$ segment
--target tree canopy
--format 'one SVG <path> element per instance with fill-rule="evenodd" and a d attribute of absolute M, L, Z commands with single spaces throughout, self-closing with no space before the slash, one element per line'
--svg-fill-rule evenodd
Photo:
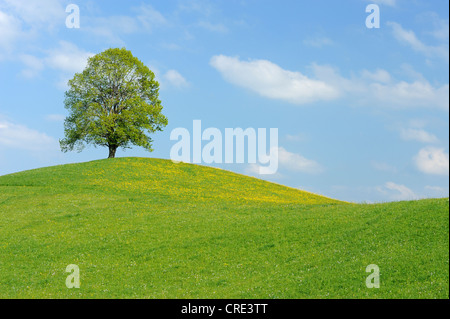
<path fill-rule="evenodd" d="M 69 88 L 65 94 L 65 108 L 70 112 L 64 123 L 65 138 L 60 141 L 61 150 L 65 152 L 75 150 L 81 151 L 88 144 L 109 147 L 109 159 L 114 157 L 118 148 L 128 149 L 132 145 L 141 146 L 149 151 L 153 151 L 152 146 L 153 141 L 149 135 L 163 129 L 168 123 L 167 119 L 161 112 L 163 108 L 159 99 L 159 84 L 155 79 L 155 74 L 130 52 L 124 48 L 111 48 L 90 58 L 84 71 L 76 74 L 68 83 Z"/>

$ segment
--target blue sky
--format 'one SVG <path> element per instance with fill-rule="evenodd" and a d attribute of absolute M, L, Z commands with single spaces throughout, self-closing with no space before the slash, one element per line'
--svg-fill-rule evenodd
<path fill-rule="evenodd" d="M 154 71 L 161 85 L 160 96 L 169 124 L 164 131 L 154 135 L 154 153 L 149 153 L 139 148 L 118 152 L 118 156 L 136 156 L 168 158 L 175 141 L 170 141 L 170 132 L 179 126 L 192 130 L 193 120 L 200 119 L 204 128 L 279 128 L 279 169 L 277 174 L 260 176 L 251 164 L 216 164 L 222 168 L 344 200 L 373 202 L 449 196 L 449 32 L 448 1 L 397 0 L 293 1 L 246 0 L 124 1 L 0 0 L 0 175 L 37 167 L 107 158 L 107 149 L 89 147 L 80 153 L 60 153 L 58 140 L 64 138 L 63 121 L 67 114 L 63 103 L 67 80 L 85 67 L 87 58 L 110 47 L 125 47 Z M 64 8 L 72 3 L 80 7 L 80 29 L 68 29 L 65 24 L 67 14 Z M 372 3 L 380 5 L 380 29 L 366 27 L 366 6 Z"/>

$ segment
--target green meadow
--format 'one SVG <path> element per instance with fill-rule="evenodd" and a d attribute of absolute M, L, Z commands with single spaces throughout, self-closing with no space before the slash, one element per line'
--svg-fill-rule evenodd
<path fill-rule="evenodd" d="M 0 298 L 301 298 L 449 298 L 449 199 L 435 199 L 377 204 L 356 204 L 343 202 L 222 170 L 189 164 L 175 164 L 168 160 L 136 158 L 118 158 L 44 168 L 0 176 Z M 66 288 L 66 266 L 74 263 L 80 268 L 81 288 Z M 376 264 L 380 269 L 380 289 L 366 288 L 366 266 Z"/>

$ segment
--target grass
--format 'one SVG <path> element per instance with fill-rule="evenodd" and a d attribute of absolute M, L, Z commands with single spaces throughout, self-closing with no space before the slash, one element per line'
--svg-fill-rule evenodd
<path fill-rule="evenodd" d="M 225 171 L 206 167 L 155 159 L 120 158 L 32 170 L 0 177 L 0 298 L 449 298 L 449 199 L 437 199 L 369 205 L 346 203 Z M 80 266 L 81 289 L 69 289 L 65 286 L 66 268 L 70 263 Z M 381 289 L 368 289 L 365 284 L 368 264 L 377 264 L 381 271 Z"/>

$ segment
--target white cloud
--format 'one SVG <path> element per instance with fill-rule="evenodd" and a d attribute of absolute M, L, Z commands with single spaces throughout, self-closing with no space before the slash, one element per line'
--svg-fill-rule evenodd
<path fill-rule="evenodd" d="M 411 80 L 421 82 L 426 82 L 426 80 L 424 76 L 420 73 L 415 70 L 411 65 L 406 63 L 402 63 L 400 67 L 400 73 L 402 74 Z"/>
<path fill-rule="evenodd" d="M 363 71 L 361 77 L 356 77 L 346 78 L 340 75 L 337 70 L 329 66 L 321 66 L 313 63 L 312 68 L 316 78 L 338 89 L 344 95 L 345 93 L 352 98 L 352 103 L 367 105 L 400 108 L 411 108 L 415 107 L 438 108 L 447 111 L 449 110 L 449 85 L 434 86 L 424 79 L 418 79 L 413 82 L 399 81 L 394 81 L 391 76 L 387 71 L 378 69 L 376 72 Z"/>
<path fill-rule="evenodd" d="M 415 141 L 425 143 L 438 143 L 439 139 L 434 135 L 422 129 L 416 129 L 410 128 L 408 129 L 401 129 L 400 131 L 400 135 L 403 140 L 410 141 Z"/>
<path fill-rule="evenodd" d="M 11 51 L 14 43 L 21 34 L 21 25 L 20 21 L 13 16 L 6 13 L 0 10 L 0 54 L 1 54 L 1 51 Z M 0 59 L 2 56 L 0 55 Z"/>
<path fill-rule="evenodd" d="M 188 87 L 189 85 L 188 81 L 177 71 L 175 70 L 168 70 L 164 75 L 164 79 L 171 85 L 175 87 L 180 88 Z"/>
<path fill-rule="evenodd" d="M 397 184 L 392 182 L 388 182 L 383 186 L 385 187 L 377 187 L 378 191 L 384 194 L 389 196 L 392 200 L 400 201 L 407 200 L 413 200 L 418 199 L 418 196 L 410 189 L 404 185 Z"/>
<path fill-rule="evenodd" d="M 449 176 L 449 154 L 444 152 L 446 151 L 443 148 L 427 147 L 420 150 L 419 152 L 414 158 L 415 163 L 417 168 L 422 172 L 427 174 Z"/>
<path fill-rule="evenodd" d="M 58 0 L 3 0 L 0 6 L 11 12 L 26 24 L 32 28 L 40 28 L 38 27 L 52 28 L 57 25 L 64 25 L 66 16 L 65 9 L 62 4 L 62 1 Z"/>
<path fill-rule="evenodd" d="M 348 78 L 341 76 L 338 70 L 330 66 L 313 64 L 309 67 L 316 78 L 312 79 L 300 73 L 286 70 L 267 60 L 254 60 L 246 62 L 236 58 L 220 55 L 212 57 L 210 64 L 221 73 L 225 80 L 235 85 L 249 89 L 265 97 L 286 101 L 295 104 L 302 104 L 348 97 L 351 104 L 399 108 L 438 108 L 445 111 L 449 111 L 449 84 L 433 85 L 426 81 L 422 75 L 416 72 L 406 65 L 402 66 L 403 70 L 416 79 L 412 82 L 396 81 L 387 70 L 377 69 L 372 72 L 364 69 L 359 76 L 353 75 Z"/>
<path fill-rule="evenodd" d="M 423 54 L 428 57 L 439 57 L 444 59 L 448 61 L 449 57 L 449 50 L 448 45 L 443 45 L 435 46 L 427 45 L 417 38 L 416 34 L 410 30 L 406 30 L 399 24 L 395 22 L 388 22 L 387 24 L 392 28 L 394 36 L 397 40 L 410 46 L 415 51 Z"/>
<path fill-rule="evenodd" d="M 206 0 L 185 0 L 179 2 L 177 13 L 190 14 L 191 18 L 198 19 L 197 22 L 191 25 L 197 27 L 202 28 L 211 32 L 224 34 L 229 32 L 229 28 L 223 23 L 218 21 L 222 20 L 221 19 L 221 10 L 215 7 L 214 1 Z M 191 39 L 193 36 L 186 29 L 190 26 L 183 26 L 183 28 L 187 39 Z M 238 25 L 243 21 L 239 21 L 234 23 Z"/>
<path fill-rule="evenodd" d="M 0 60 L 6 57 L 14 57 L 14 49 L 18 43 L 28 43 L 36 38 L 40 35 L 40 31 L 44 30 L 49 31 L 55 28 L 58 24 L 64 26 L 66 14 L 60 0 L 0 0 Z M 27 70 L 22 75 L 26 77 L 32 77 L 32 70 Z"/>
<path fill-rule="evenodd" d="M 168 22 L 161 12 L 160 12 L 155 9 L 150 5 L 143 5 L 136 9 L 139 13 L 137 16 L 137 18 L 145 28 L 149 31 L 151 31 L 154 27 L 168 24 Z"/>
<path fill-rule="evenodd" d="M 381 69 L 377 69 L 375 72 L 371 72 L 367 70 L 363 70 L 362 73 L 363 78 L 371 80 L 377 82 L 383 83 L 387 83 L 391 82 L 392 79 L 390 73 L 385 70 Z"/>
<path fill-rule="evenodd" d="M 367 83 L 363 79 L 354 77 L 350 78 L 346 78 L 340 75 L 338 69 L 332 67 L 328 65 L 320 65 L 313 63 L 310 67 L 314 74 L 317 79 L 330 85 L 340 92 L 343 97 L 345 93 L 358 96 L 358 95 L 362 95 L 366 96 L 368 92 Z"/>
<path fill-rule="evenodd" d="M 121 38 L 122 35 L 128 35 L 133 33 L 144 32 L 151 33 L 155 28 L 170 24 L 168 20 L 158 11 L 150 5 L 142 5 L 142 6 L 132 8 L 134 15 L 99 16 L 89 16 L 84 18 L 84 24 L 81 30 L 87 33 L 91 36 L 93 35 L 112 43 L 124 45 L 124 42 Z"/>
<path fill-rule="evenodd" d="M 81 29 L 87 32 L 91 35 L 102 37 L 114 42 L 122 42 L 118 37 L 119 34 L 130 34 L 138 31 L 140 28 L 138 21 L 135 17 L 123 16 L 111 16 L 107 17 L 102 17 L 88 18 L 87 21 L 86 26 Z"/>
<path fill-rule="evenodd" d="M 299 72 L 288 71 L 269 61 L 265 60 L 242 61 L 235 57 L 230 57 L 222 55 L 212 57 L 210 63 L 213 67 L 218 70 L 227 81 L 238 86 L 248 89 L 268 98 L 282 100 L 295 104 L 304 104 L 322 100 L 331 100 L 339 97 L 339 91 L 325 82 L 311 79 L 307 77 Z"/>
<path fill-rule="evenodd" d="M 59 41 L 59 47 L 52 49 L 46 51 L 46 55 L 41 58 L 28 54 L 24 54 L 19 57 L 19 59 L 26 67 L 21 71 L 21 75 L 28 78 L 31 78 L 36 76 L 47 67 L 61 72 L 59 81 L 57 84 L 59 88 L 66 89 L 67 87 L 67 82 L 73 75 L 73 73 L 80 72 L 86 67 L 88 58 L 95 54 L 83 50 L 71 43 L 64 41 Z"/>
<path fill-rule="evenodd" d="M 61 0 L 0 0 L 0 59 L 8 55 L 8 58 L 14 58 L 14 48 L 20 44 L 28 45 L 32 42 L 44 34 L 42 31 L 47 32 L 51 31 L 57 27 L 65 27 L 66 12 Z M 28 77 L 32 76 L 32 70 L 26 70 L 22 75 Z"/>
<path fill-rule="evenodd" d="M 88 58 L 95 54 L 79 49 L 76 45 L 65 41 L 60 41 L 59 48 L 54 49 L 49 51 L 48 55 L 45 59 L 45 63 L 52 68 L 65 72 L 69 72 L 72 73 L 76 72 L 80 72 L 86 67 Z"/>
<path fill-rule="evenodd" d="M 445 84 L 440 87 L 434 87 L 428 82 L 417 81 L 410 83 L 403 81 L 401 81 L 393 85 L 385 85 L 377 83 L 372 83 L 370 86 L 373 96 L 378 100 L 399 107 L 436 107 L 448 111 L 449 107 L 449 85 Z"/>
<path fill-rule="evenodd" d="M 295 171 L 305 173 L 315 174 L 323 172 L 324 170 L 322 166 L 313 160 L 308 159 L 298 154 L 292 153 L 288 151 L 282 147 L 279 147 L 278 153 L 279 159 L 279 166 L 286 169 L 290 171 Z"/>
<path fill-rule="evenodd" d="M 320 164 L 313 160 L 308 159 L 303 156 L 299 154 L 293 153 L 288 151 L 282 147 L 278 147 L 278 168 L 284 169 L 291 172 L 297 172 L 311 174 L 319 174 L 323 172 L 324 168 Z M 261 166 L 257 164 L 249 164 L 246 169 L 246 173 L 254 175 L 260 175 L 260 170 Z M 285 178 L 279 171 L 275 174 L 271 174 L 270 177 L 273 178 Z M 272 149 L 270 153 L 274 152 Z"/>
<path fill-rule="evenodd" d="M 12 148 L 25 150 L 32 151 L 38 151 L 55 150 L 58 146 L 58 142 L 53 138 L 47 135 L 46 134 L 19 124 L 15 124 L 4 120 L 0 120 L 0 147 Z"/>

